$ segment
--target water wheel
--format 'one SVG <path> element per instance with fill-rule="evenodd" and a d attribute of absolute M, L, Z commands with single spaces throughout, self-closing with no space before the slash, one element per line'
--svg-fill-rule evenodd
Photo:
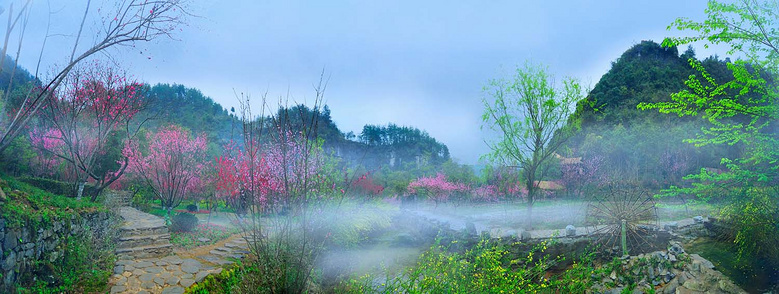
<path fill-rule="evenodd" d="M 588 203 L 586 215 L 586 221 L 587 229 L 604 251 L 620 255 L 627 253 L 654 250 L 658 222 L 656 204 L 653 196 L 644 190 L 631 188 L 607 187 L 594 194 Z M 623 249 L 623 241 L 625 246 Z"/>

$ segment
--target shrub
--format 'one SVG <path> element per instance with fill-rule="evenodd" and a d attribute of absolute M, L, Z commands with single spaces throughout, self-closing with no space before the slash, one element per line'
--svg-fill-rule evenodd
<path fill-rule="evenodd" d="M 64 182 L 50 179 L 34 177 L 29 177 L 28 176 L 17 178 L 21 181 L 29 184 L 33 186 L 52 193 L 54 194 L 67 196 L 68 197 L 76 197 L 76 188 L 73 183 Z M 86 184 L 84 188 L 83 195 L 92 195 L 95 191 L 93 184 Z"/>
<path fill-rule="evenodd" d="M 183 232 L 172 232 L 170 242 L 176 246 L 186 249 L 190 249 L 201 246 L 214 244 L 229 237 L 238 232 L 238 230 L 212 224 L 200 224 L 191 232 L 187 233 Z M 206 239 L 209 241 L 202 241 Z"/>
<path fill-rule="evenodd" d="M 172 222 L 170 229 L 174 232 L 190 232 L 198 225 L 198 220 L 196 216 L 192 214 L 188 213 L 180 213 L 173 217 Z"/>
<path fill-rule="evenodd" d="M 187 205 L 187 211 L 194 213 L 199 211 L 198 206 L 194 204 L 189 204 L 191 205 Z"/>

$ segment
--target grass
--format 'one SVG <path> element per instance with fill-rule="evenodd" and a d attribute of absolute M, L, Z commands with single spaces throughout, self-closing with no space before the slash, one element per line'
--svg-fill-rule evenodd
<path fill-rule="evenodd" d="M 88 232 L 87 234 L 69 237 L 58 246 L 64 254 L 53 262 L 48 261 L 49 252 L 44 252 L 40 259 L 31 261 L 28 266 L 22 268 L 14 291 L 20 293 L 70 293 L 103 292 L 107 284 L 115 258 L 110 239 L 97 239 Z M 50 227 L 55 220 L 70 221 L 72 216 L 77 216 L 87 212 L 106 211 L 100 203 L 91 202 L 87 197 L 78 200 L 49 192 L 9 176 L 0 175 L 0 186 L 7 197 L 6 201 L 0 203 L 0 218 L 4 219 L 7 227 L 16 228 L 23 227 L 33 232 L 41 228 Z"/>
<path fill-rule="evenodd" d="M 92 212 L 105 209 L 102 204 L 89 201 L 89 199 L 85 198 L 78 200 L 60 195 L 57 195 L 20 181 L 12 177 L 4 175 L 0 175 L 0 185 L 9 199 L 5 202 L 0 202 L 0 217 L 6 220 L 6 226 L 13 227 L 31 226 L 34 228 L 50 224 L 55 219 L 69 219 L 70 216 L 78 215 L 84 212 Z"/>
<path fill-rule="evenodd" d="M 212 224 L 200 224 L 191 232 L 171 232 L 171 237 L 170 242 L 175 246 L 185 249 L 192 249 L 200 246 L 211 245 L 228 238 L 234 234 L 238 233 L 238 229 Z M 203 238 L 208 239 L 208 241 L 197 240 Z"/>

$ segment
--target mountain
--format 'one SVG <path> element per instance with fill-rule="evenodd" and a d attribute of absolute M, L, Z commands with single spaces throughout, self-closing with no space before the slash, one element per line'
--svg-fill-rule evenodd
<path fill-rule="evenodd" d="M 652 41 L 643 41 L 630 48 L 611 64 L 610 70 L 604 74 L 586 98 L 579 102 L 570 122 L 581 122 L 581 131 L 568 142 L 563 153 L 569 156 L 583 156 L 585 160 L 603 159 L 603 171 L 607 171 L 612 179 L 639 184 L 649 187 L 659 187 L 678 184 L 682 176 L 704 167 L 719 167 L 719 158 L 737 155 L 740 151 L 740 146 L 716 147 L 709 146 L 697 148 L 683 140 L 695 137 L 707 122 L 699 117 L 683 117 L 636 109 L 640 102 L 652 102 L 671 101 L 670 95 L 686 88 L 685 82 L 690 75 L 697 74 L 690 66 L 688 59 L 695 58 L 695 51 L 690 47 L 681 55 L 675 47 L 665 48 Z M 720 60 L 716 57 L 710 57 L 700 61 L 718 81 L 728 80 L 727 60 Z"/>

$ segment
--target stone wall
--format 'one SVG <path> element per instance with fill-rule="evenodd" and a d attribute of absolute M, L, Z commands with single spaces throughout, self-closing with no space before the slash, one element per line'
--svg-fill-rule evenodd
<path fill-rule="evenodd" d="M 64 243 L 70 236 L 79 237 L 91 232 L 95 237 L 100 238 L 114 236 L 116 228 L 112 226 L 113 213 L 107 212 L 88 212 L 79 216 L 75 215 L 69 218 L 56 218 L 48 225 L 37 228 L 29 227 L 13 228 L 7 225 L 5 220 L 0 217 L 0 293 L 5 293 L 10 291 L 13 285 L 24 272 L 30 270 L 35 261 L 46 259 L 52 263 L 64 255 Z"/>

